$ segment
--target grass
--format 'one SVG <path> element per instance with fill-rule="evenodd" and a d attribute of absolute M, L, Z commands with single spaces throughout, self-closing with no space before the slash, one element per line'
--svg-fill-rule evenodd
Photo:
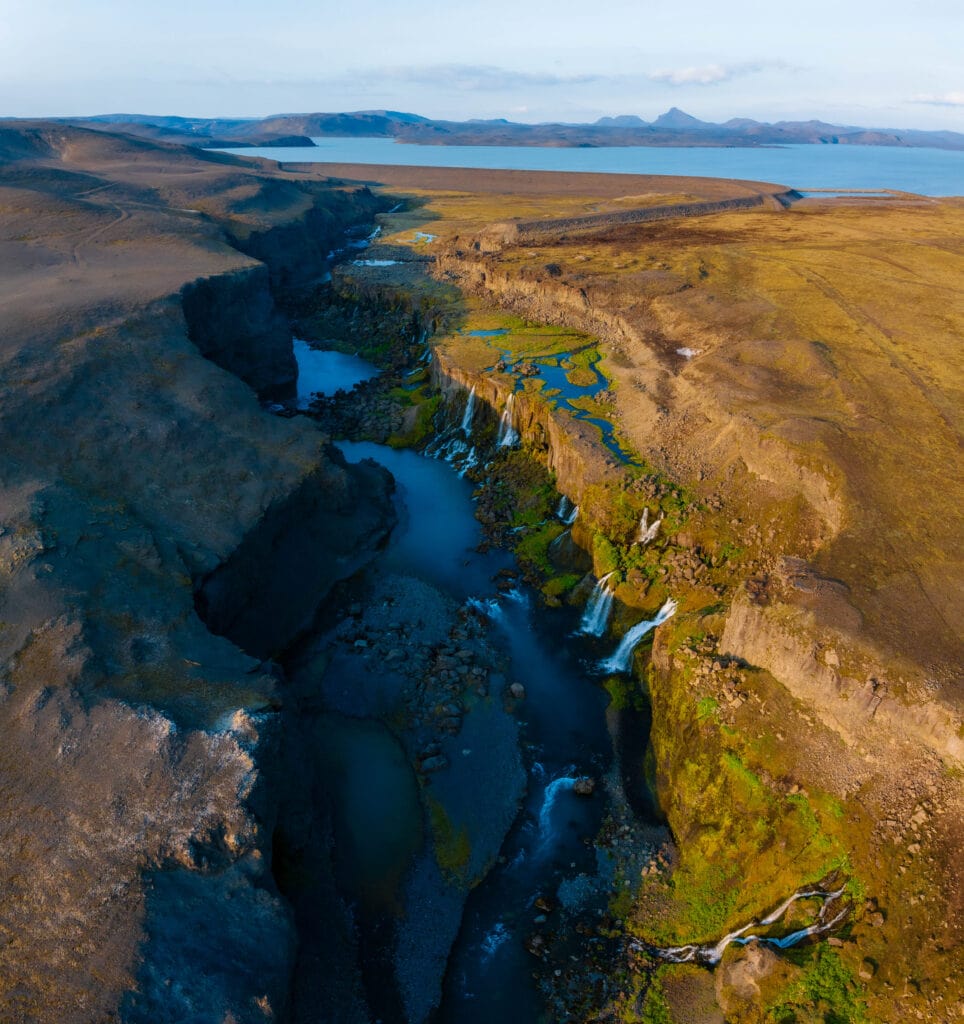
<path fill-rule="evenodd" d="M 766 1020 L 775 1024 L 800 1024 L 811 1021 L 827 1024 L 866 1024 L 869 1020 L 861 986 L 855 978 L 851 969 L 834 949 L 824 944 L 807 951 L 807 959 L 799 976 L 781 991 L 767 1007 Z"/>

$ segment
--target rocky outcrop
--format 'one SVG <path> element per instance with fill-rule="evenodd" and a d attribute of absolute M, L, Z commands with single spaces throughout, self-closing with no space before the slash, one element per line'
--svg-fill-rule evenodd
<path fill-rule="evenodd" d="M 384 196 L 377 196 L 366 187 L 316 190 L 315 196 L 311 191 L 312 185 L 305 184 L 306 193 L 301 214 L 285 223 L 260 230 L 230 230 L 229 236 L 234 247 L 266 265 L 270 275 L 272 291 L 279 297 L 297 295 L 316 285 L 326 267 L 329 254 L 345 245 L 345 229 L 372 225 L 377 213 L 388 209 L 395 203 Z"/>
<path fill-rule="evenodd" d="M 197 606 L 202 618 L 215 633 L 226 636 L 244 650 L 261 658 L 268 658 L 289 646 L 298 634 L 309 626 L 318 608 L 335 582 L 348 576 L 367 561 L 387 536 L 395 519 L 390 497 L 393 484 L 388 472 L 370 461 L 349 467 L 337 448 L 327 447 L 324 462 L 290 492 L 268 508 L 228 559 L 202 581 L 197 594 Z"/>
<path fill-rule="evenodd" d="M 448 403 L 461 404 L 463 395 L 475 387 L 477 401 L 489 408 L 489 417 L 497 420 L 504 410 L 509 394 L 513 394 L 513 426 L 528 445 L 545 454 L 548 469 L 555 474 L 557 489 L 576 504 L 587 486 L 617 478 L 620 472 L 619 464 L 602 444 L 592 426 L 576 419 L 567 412 L 551 408 L 544 400 L 524 392 L 511 392 L 514 382 L 511 378 L 470 372 L 460 367 L 443 352 L 436 350 L 432 365 L 433 382 L 437 385 Z"/>
<path fill-rule="evenodd" d="M 256 265 L 248 269 L 201 279 L 186 285 L 182 291 L 182 305 L 190 339 L 205 357 L 247 383 L 263 398 L 286 398 L 293 396 L 297 374 L 297 368 L 291 344 L 291 332 L 285 319 L 276 309 L 269 283 L 269 273 L 264 265 Z"/>
<path fill-rule="evenodd" d="M 830 628 L 821 628 L 811 612 L 781 602 L 770 605 L 755 603 L 745 594 L 735 599 L 728 613 L 720 647 L 721 652 L 767 670 L 795 696 L 806 702 L 829 728 L 841 734 L 850 746 L 866 749 L 893 742 L 894 737 L 913 737 L 942 758 L 960 763 L 964 758 L 964 744 L 960 724 L 946 707 L 919 698 L 911 701 L 907 692 L 900 695 L 897 681 L 888 681 L 887 674 L 870 650 L 862 649 L 852 634 L 848 636 Z M 838 650 L 846 652 L 849 664 L 842 668 Z"/>

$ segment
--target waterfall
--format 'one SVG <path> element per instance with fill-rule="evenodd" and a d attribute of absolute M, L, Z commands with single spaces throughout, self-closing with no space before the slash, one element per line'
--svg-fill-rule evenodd
<path fill-rule="evenodd" d="M 670 618 L 677 609 L 676 603 L 671 597 L 662 606 L 654 619 L 642 621 L 631 628 L 623 637 L 613 655 L 609 658 L 602 661 L 599 666 L 602 671 L 607 672 L 619 673 L 629 671 L 633 652 L 644 636 Z"/>
<path fill-rule="evenodd" d="M 510 447 L 518 443 L 519 439 L 519 435 L 512 425 L 512 411 L 514 403 L 514 393 L 510 393 L 507 399 L 505 407 L 500 421 L 497 439 L 497 447 Z"/>
<path fill-rule="evenodd" d="M 568 496 L 562 495 L 560 499 L 555 513 L 558 519 L 566 525 L 572 526 L 578 514 L 578 506 L 572 504 Z"/>
<path fill-rule="evenodd" d="M 472 425 L 474 413 L 476 389 L 473 384 L 468 396 L 461 424 L 461 430 L 467 437 L 471 436 Z"/>
<path fill-rule="evenodd" d="M 469 470 L 478 464 L 478 457 L 476 448 L 472 447 L 466 456 L 461 466 L 458 470 L 459 477 L 464 477 Z"/>
<path fill-rule="evenodd" d="M 719 962 L 727 946 L 733 942 L 744 946 L 753 941 L 764 942 L 778 948 L 785 949 L 795 945 L 807 937 L 824 933 L 836 926 L 848 914 L 850 907 L 846 906 L 828 921 L 827 913 L 831 904 L 846 891 L 842 888 L 832 892 L 810 889 L 801 890 L 795 893 L 771 913 L 759 921 L 754 921 L 726 935 L 717 942 L 703 945 L 689 945 L 657 950 L 658 954 L 664 959 L 674 963 L 697 962 L 714 965 Z M 771 925 L 781 918 L 795 901 L 808 898 L 819 898 L 823 901 L 815 921 L 810 925 L 782 937 L 772 937 L 744 934 L 754 928 Z"/>
<path fill-rule="evenodd" d="M 636 542 L 644 546 L 654 540 L 657 535 L 663 519 L 662 514 L 651 524 L 648 523 L 649 510 L 645 508 L 640 522 Z"/>
<path fill-rule="evenodd" d="M 554 780 L 548 784 L 544 792 L 543 803 L 539 813 L 539 830 L 543 843 L 548 842 L 551 837 L 551 817 L 553 807 L 560 792 L 567 790 L 571 791 L 576 781 L 575 777 L 564 776 Z"/>
<path fill-rule="evenodd" d="M 598 580 L 587 603 L 576 634 L 600 637 L 605 631 L 608 624 L 613 602 L 614 590 L 609 581 L 615 573 L 610 572 Z"/>

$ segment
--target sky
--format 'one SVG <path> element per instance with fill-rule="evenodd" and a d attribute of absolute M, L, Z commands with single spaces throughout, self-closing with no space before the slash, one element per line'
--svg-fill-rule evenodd
<path fill-rule="evenodd" d="M 819 0 L 791 6 L 742 0 L 484 0 L 181 0 L 0 0 L 0 116 L 32 117 L 120 112 L 201 116 L 262 116 L 270 113 L 391 109 L 450 119 L 503 117 L 519 121 L 591 121 L 603 115 L 635 114 L 649 121 L 674 105 L 708 121 L 744 116 L 766 121 L 809 118 L 874 127 L 964 129 L 964 4 L 959 0 Z"/>

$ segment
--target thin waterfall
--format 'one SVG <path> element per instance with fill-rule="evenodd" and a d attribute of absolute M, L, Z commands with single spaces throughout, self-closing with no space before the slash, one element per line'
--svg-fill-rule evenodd
<path fill-rule="evenodd" d="M 476 389 L 473 384 L 468 396 L 461 424 L 461 429 L 465 436 L 470 437 L 471 433 L 474 414 Z"/>
<path fill-rule="evenodd" d="M 599 666 L 601 670 L 605 672 L 620 673 L 629 671 L 633 652 L 644 636 L 670 618 L 677 609 L 677 603 L 670 597 L 660 609 L 654 619 L 642 621 L 631 628 L 623 637 L 613 655 L 609 658 L 602 661 Z"/>
<path fill-rule="evenodd" d="M 510 392 L 501 418 L 497 438 L 497 447 L 510 447 L 518 443 L 519 439 L 519 435 L 512 425 L 512 413 L 514 402 L 514 393 Z"/>
<path fill-rule="evenodd" d="M 636 540 L 637 543 L 644 546 L 652 541 L 656 538 L 663 519 L 662 514 L 651 524 L 648 523 L 649 509 L 645 507 L 641 518 Z"/>
<path fill-rule="evenodd" d="M 812 888 L 798 891 L 768 915 L 759 921 L 754 921 L 726 935 L 715 943 L 700 945 L 695 944 L 656 950 L 660 957 L 673 963 L 694 962 L 715 965 L 720 961 L 727 946 L 731 943 L 745 945 L 753 941 L 766 943 L 777 948 L 785 949 L 794 946 L 807 937 L 823 934 L 838 925 L 851 909 L 847 905 L 831 918 L 827 916 L 831 905 L 845 893 L 844 887 L 832 892 Z M 747 935 L 754 928 L 770 926 L 780 919 L 795 901 L 818 897 L 822 903 L 816 918 L 809 926 L 794 931 L 782 937 Z"/>
<path fill-rule="evenodd" d="M 597 581 L 588 601 L 576 633 L 580 635 L 586 635 L 598 637 L 602 636 L 608 625 L 614 598 L 614 589 L 609 581 L 615 575 L 614 571 L 605 575 Z"/>
<path fill-rule="evenodd" d="M 570 526 L 574 523 L 578 513 L 578 506 L 574 505 L 567 496 L 562 495 L 559 502 L 555 513 L 558 519 L 566 525 Z"/>

